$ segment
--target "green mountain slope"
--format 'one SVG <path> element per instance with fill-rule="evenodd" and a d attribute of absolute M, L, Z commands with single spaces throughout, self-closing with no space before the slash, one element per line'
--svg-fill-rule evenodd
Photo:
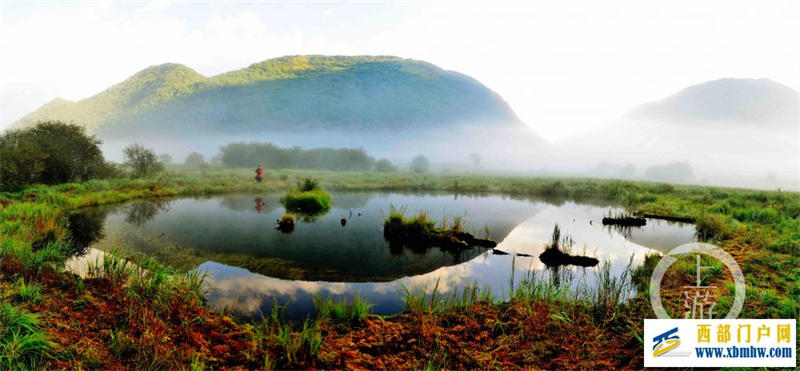
<path fill-rule="evenodd" d="M 470 77 L 454 72 L 446 71 L 426 62 L 383 56 L 344 57 L 340 56 L 292 56 L 268 60 L 243 69 L 206 78 L 187 67 L 175 63 L 150 67 L 92 97 L 76 102 L 58 99 L 49 103 L 15 123 L 17 127 L 48 119 L 68 120 L 84 124 L 90 132 L 109 138 L 149 132 L 163 134 L 211 133 L 242 134 L 258 131 L 300 132 L 307 129 L 343 131 L 383 130 L 445 128 L 451 125 L 474 124 L 490 124 L 505 127 L 522 127 L 522 123 L 501 97 Z"/>

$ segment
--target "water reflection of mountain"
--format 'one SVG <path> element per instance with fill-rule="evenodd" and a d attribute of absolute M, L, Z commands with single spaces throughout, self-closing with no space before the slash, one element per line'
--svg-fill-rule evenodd
<path fill-rule="evenodd" d="M 274 229 L 275 222 L 284 212 L 283 208 L 269 205 L 279 205 L 279 195 L 269 195 L 260 197 L 265 206 L 260 214 L 255 212 L 256 203 L 254 196 L 232 196 L 210 199 L 183 199 L 172 202 L 168 211 L 158 213 L 145 223 L 131 223 L 125 206 L 111 212 L 106 220 L 106 235 L 94 247 L 108 250 L 112 247 L 157 255 L 170 265 L 190 269 L 208 261 L 239 267 L 267 276 L 295 280 L 315 280 L 348 282 L 389 281 L 402 277 L 423 274 L 445 266 L 457 265 L 473 259 L 485 250 L 478 248 L 453 253 L 433 248 L 420 253 L 407 249 L 391 252 L 383 238 L 381 230 L 384 216 L 390 204 L 407 206 L 409 215 L 424 210 L 434 221 L 466 214 L 467 228 L 475 231 L 488 228 L 493 239 L 500 241 L 518 225 L 537 213 L 542 207 L 529 201 L 504 201 L 498 196 L 489 196 L 417 195 L 366 193 L 361 194 L 334 194 L 334 209 L 311 224 L 300 223 L 292 234 L 283 234 Z M 340 221 L 343 216 L 348 219 L 347 227 L 342 227 Z"/>

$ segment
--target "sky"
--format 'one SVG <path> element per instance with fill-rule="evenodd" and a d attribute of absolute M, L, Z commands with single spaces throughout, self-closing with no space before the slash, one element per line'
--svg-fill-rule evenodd
<path fill-rule="evenodd" d="M 134 2 L 0 1 L 0 126 L 4 127 L 56 97 L 77 101 L 95 94 L 149 66 L 168 62 L 184 64 L 207 76 L 237 69 L 274 57 L 302 54 L 352 55 L 391 55 L 428 61 L 440 67 L 470 75 L 501 95 L 524 121 L 551 143 L 608 124 L 635 106 L 667 96 L 689 86 L 721 78 L 767 78 L 800 90 L 800 1 L 635 1 L 427 2 L 182 2 L 162 1 Z"/>

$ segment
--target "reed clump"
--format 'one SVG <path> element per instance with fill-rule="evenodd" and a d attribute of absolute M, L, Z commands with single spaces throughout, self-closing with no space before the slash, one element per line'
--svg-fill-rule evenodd
<path fill-rule="evenodd" d="M 455 217 L 450 227 L 444 221 L 441 228 L 436 228 L 436 222 L 429 219 L 428 214 L 422 210 L 412 218 L 405 218 L 406 207 L 397 208 L 390 204 L 389 214 L 384 222 L 383 233 L 385 239 L 393 244 L 417 248 L 438 247 L 448 249 L 465 249 L 477 246 L 488 248 L 496 247 L 496 242 L 486 239 L 478 238 L 463 230 L 463 217 Z"/>
<path fill-rule="evenodd" d="M 320 186 L 318 181 L 310 178 L 306 178 L 299 182 L 296 188 L 291 188 L 281 200 L 287 209 L 290 210 L 307 214 L 317 214 L 329 210 L 332 204 L 331 196 L 324 190 Z"/>

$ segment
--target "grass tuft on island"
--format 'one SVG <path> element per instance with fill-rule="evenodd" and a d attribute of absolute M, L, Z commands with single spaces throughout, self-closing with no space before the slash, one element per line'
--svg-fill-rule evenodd
<path fill-rule="evenodd" d="M 414 217 L 409 219 L 404 218 L 406 207 L 395 208 L 394 205 L 390 205 L 390 212 L 384 223 L 383 235 L 386 240 L 393 244 L 401 245 L 416 248 L 438 247 L 446 249 L 464 249 L 477 246 L 488 248 L 496 247 L 496 242 L 486 239 L 477 238 L 463 230 L 463 218 L 459 216 L 454 217 L 452 225 L 448 228 L 444 222 L 441 228 L 437 228 L 434 221 L 429 220 L 427 213 L 422 211 Z"/>
<path fill-rule="evenodd" d="M 320 213 L 329 210 L 332 204 L 331 196 L 319 186 L 319 182 L 314 179 L 306 178 L 297 183 L 297 188 L 291 188 L 281 200 L 287 209 L 298 212 L 311 215 Z"/>

